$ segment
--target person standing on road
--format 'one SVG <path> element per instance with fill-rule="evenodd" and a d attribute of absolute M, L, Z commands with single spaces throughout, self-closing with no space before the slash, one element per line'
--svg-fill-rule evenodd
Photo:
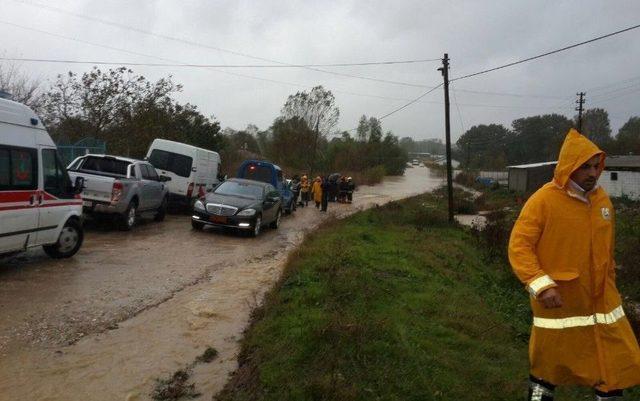
<path fill-rule="evenodd" d="M 596 145 L 572 128 L 566 137 L 561 149 L 553 180 L 534 193 L 526 203 L 512 231 L 509 246 L 509 258 L 515 273 L 530 292 L 533 323 L 529 347 L 530 363 L 529 401 L 553 401 L 554 386 L 571 384 L 592 387 L 596 392 L 596 400 L 622 400 L 623 389 L 640 384 L 640 348 L 622 308 L 620 295 L 615 285 L 614 236 L 614 209 L 606 192 L 596 183 L 604 167 L 605 155 Z"/>
<path fill-rule="evenodd" d="M 333 185 L 329 180 L 329 176 L 326 176 L 322 181 L 321 188 L 322 192 L 321 203 L 321 209 L 322 213 L 327 211 L 328 204 L 331 194 L 332 185 Z"/>
<path fill-rule="evenodd" d="M 306 175 L 302 176 L 300 187 L 301 195 L 300 207 L 301 205 L 303 207 L 308 206 L 310 190 L 310 185 L 308 179 Z"/>
<path fill-rule="evenodd" d="M 322 190 L 322 181 L 320 177 L 319 176 L 315 178 L 312 188 L 312 193 L 316 208 L 320 208 L 320 205 L 323 197 Z"/>
<path fill-rule="evenodd" d="M 300 178 L 298 175 L 294 175 L 294 176 L 291 182 L 291 190 L 293 193 L 293 210 L 297 210 L 298 201 L 300 193 Z"/>
<path fill-rule="evenodd" d="M 352 179 L 352 177 L 348 177 L 347 180 L 347 203 L 352 203 L 353 199 L 353 193 L 355 190 L 355 184 Z"/>
<path fill-rule="evenodd" d="M 345 176 L 340 177 L 339 188 L 338 202 L 341 203 L 346 203 L 347 201 L 348 184 Z"/>

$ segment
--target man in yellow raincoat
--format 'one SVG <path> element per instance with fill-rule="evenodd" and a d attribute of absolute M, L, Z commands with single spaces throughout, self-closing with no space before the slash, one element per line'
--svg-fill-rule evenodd
<path fill-rule="evenodd" d="M 552 401 L 555 385 L 575 384 L 595 388 L 597 400 L 622 400 L 622 390 L 640 384 L 640 348 L 621 306 L 621 298 L 615 284 L 614 237 L 614 209 L 606 192 L 596 184 L 604 166 L 605 154 L 592 142 L 572 129 L 568 134 L 562 146 L 553 179 L 532 195 L 525 205 L 512 231 L 509 246 L 509 258 L 514 271 L 530 293 L 533 322 L 529 348 L 530 364 L 529 401 Z"/>

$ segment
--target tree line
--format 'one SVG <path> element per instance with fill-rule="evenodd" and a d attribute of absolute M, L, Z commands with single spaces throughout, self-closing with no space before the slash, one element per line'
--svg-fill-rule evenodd
<path fill-rule="evenodd" d="M 500 124 L 477 125 L 470 128 L 457 140 L 453 156 L 459 160 L 463 168 L 499 170 L 512 165 L 556 160 L 563 140 L 569 129 L 577 126 L 577 115 L 573 120 L 558 114 L 548 114 L 515 119 L 510 129 Z M 581 133 L 589 138 L 604 151 L 612 155 L 640 154 L 640 117 L 631 117 L 619 130 L 616 136 L 612 136 L 608 112 L 600 107 L 586 110 L 583 114 Z"/>
<path fill-rule="evenodd" d="M 13 98 L 34 108 L 42 118 L 55 141 L 60 144 L 71 144 L 88 137 L 106 141 L 108 153 L 138 158 L 144 157 L 151 142 L 156 138 L 173 140 L 216 151 L 222 154 L 224 172 L 232 174 L 241 160 L 248 157 L 267 159 L 280 164 L 292 174 L 296 172 L 311 174 L 339 172 L 348 173 L 362 173 L 373 169 L 379 174 L 401 175 L 408 160 L 407 152 L 399 143 L 399 139 L 389 131 L 383 134 L 381 122 L 375 118 L 362 117 L 355 133 L 336 131 L 340 114 L 333 93 L 320 86 L 288 96 L 279 114 L 268 128 L 261 130 L 251 123 L 243 130 L 223 129 L 214 116 L 205 116 L 194 104 L 177 102 L 175 95 L 182 91 L 182 86 L 174 82 L 171 75 L 153 82 L 125 67 L 102 70 L 96 67 L 82 74 L 71 72 L 59 76 L 43 91 L 41 83 L 22 75 L 14 67 L 0 71 L 0 89 L 16 94 Z"/>

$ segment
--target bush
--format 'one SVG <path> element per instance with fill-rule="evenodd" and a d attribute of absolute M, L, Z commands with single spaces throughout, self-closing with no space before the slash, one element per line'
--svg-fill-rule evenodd
<path fill-rule="evenodd" d="M 359 173 L 354 173 L 352 176 L 356 185 L 373 185 L 377 183 L 381 182 L 386 174 L 386 171 L 384 167 L 380 165 L 373 167 L 369 168 Z"/>
<path fill-rule="evenodd" d="M 488 259 L 499 258 L 508 264 L 508 245 L 511 232 L 515 223 L 515 215 L 499 210 L 486 215 L 486 224 L 482 230 L 473 230 L 482 248 L 484 248 Z"/>
<path fill-rule="evenodd" d="M 455 176 L 454 181 L 459 184 L 468 187 L 472 187 L 476 184 L 476 179 L 478 176 L 476 173 L 471 171 L 466 170 L 460 172 Z"/>

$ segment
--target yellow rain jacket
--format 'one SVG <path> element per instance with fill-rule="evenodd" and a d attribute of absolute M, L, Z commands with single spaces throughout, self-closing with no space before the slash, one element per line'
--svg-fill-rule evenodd
<path fill-rule="evenodd" d="M 319 203 L 322 201 L 322 195 L 321 180 L 318 176 L 314 182 L 312 186 L 312 190 L 314 202 Z"/>
<path fill-rule="evenodd" d="M 603 170 L 605 155 L 596 145 L 573 129 L 568 134 L 562 146 L 553 179 L 532 195 L 525 205 L 512 231 L 509 246 L 509 258 L 515 274 L 526 286 L 532 297 L 533 324 L 529 348 L 531 374 L 556 385 L 573 384 L 595 387 L 602 391 L 623 389 L 640 384 L 640 349 L 621 305 L 621 298 L 615 284 L 614 239 L 614 209 L 606 192 L 597 186 L 583 197 L 571 189 L 570 174 L 595 155 L 601 155 L 599 175 Z M 562 297 L 563 307 L 548 310 L 535 299 L 541 292 L 555 286 Z"/>

